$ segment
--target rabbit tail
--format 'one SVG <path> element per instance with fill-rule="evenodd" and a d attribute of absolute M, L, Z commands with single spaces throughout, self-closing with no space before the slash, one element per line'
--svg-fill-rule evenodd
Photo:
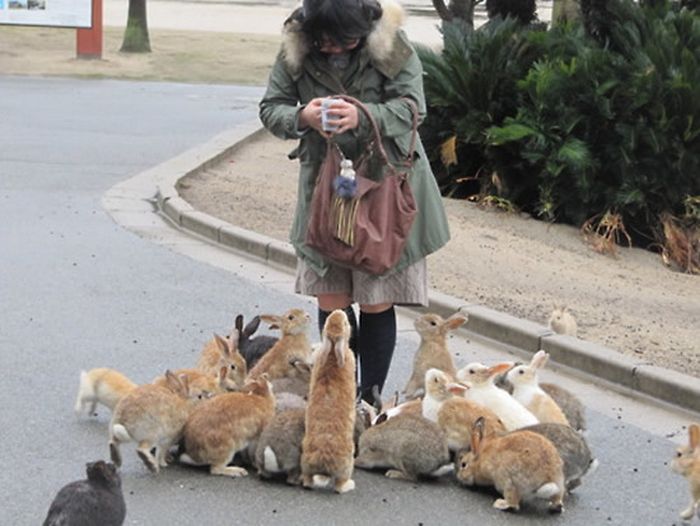
<path fill-rule="evenodd" d="M 270 446 L 266 446 L 264 450 L 264 459 L 263 463 L 264 469 L 268 472 L 273 473 L 277 473 L 281 471 L 277 458 L 274 452 Z"/>
<path fill-rule="evenodd" d="M 545 499 L 550 499 L 556 495 L 561 491 L 558 485 L 554 482 L 550 482 L 543 485 L 536 490 L 535 494 L 538 498 Z"/>
<path fill-rule="evenodd" d="M 126 429 L 122 424 L 114 424 L 112 428 L 112 438 L 119 442 L 128 442 L 132 441 L 132 438 Z"/>
<path fill-rule="evenodd" d="M 454 463 L 448 463 L 438 468 L 429 474 L 431 475 L 429 476 L 437 478 L 450 474 L 454 472 Z"/>

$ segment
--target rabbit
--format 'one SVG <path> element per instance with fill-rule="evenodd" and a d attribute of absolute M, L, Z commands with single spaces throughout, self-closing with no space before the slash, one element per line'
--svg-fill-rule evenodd
<path fill-rule="evenodd" d="M 257 362 L 279 339 L 276 337 L 265 335 L 260 335 L 254 338 L 250 338 L 257 330 L 261 320 L 260 316 L 255 316 L 244 328 L 243 323 L 243 315 L 238 314 L 235 320 L 235 326 L 240 335 L 239 344 L 239 349 L 246 361 L 248 369 L 251 369 Z"/>
<path fill-rule="evenodd" d="M 206 374 L 197 369 L 181 369 L 173 371 L 173 374 L 179 377 L 186 376 L 190 389 L 194 389 L 200 391 L 205 394 L 211 396 L 225 392 L 238 390 L 239 386 L 229 378 L 230 367 L 221 364 L 217 375 Z M 162 375 L 155 378 L 151 383 L 163 387 L 167 385 L 167 378 Z"/>
<path fill-rule="evenodd" d="M 560 334 L 569 335 L 575 337 L 577 336 L 577 323 L 574 317 L 569 310 L 567 306 L 554 305 L 548 323 L 550 329 L 556 333 Z"/>
<path fill-rule="evenodd" d="M 484 419 L 478 418 L 473 427 L 471 437 L 471 451 L 462 453 L 459 458 L 457 478 L 464 485 L 494 486 L 504 497 L 495 500 L 492 507 L 502 510 L 519 510 L 521 501 L 536 498 L 549 500 L 549 510 L 562 513 L 565 488 L 563 469 L 563 462 L 553 444 L 542 435 L 529 431 L 520 430 L 500 436 L 483 437 Z"/>
<path fill-rule="evenodd" d="M 542 423 L 522 428 L 518 431 L 530 431 L 538 433 L 550 440 L 557 450 L 563 462 L 563 469 L 567 491 L 570 492 L 581 484 L 581 479 L 584 475 L 592 473 L 598 467 L 598 460 L 593 457 L 588 445 L 582 436 L 569 426 L 557 423 Z"/>
<path fill-rule="evenodd" d="M 377 413 L 372 420 L 371 425 L 376 425 L 386 420 L 402 414 L 410 413 L 417 415 L 422 415 L 422 399 L 418 398 L 407 401 L 399 404 L 399 391 L 395 392 L 394 397 L 387 402 L 383 402 L 380 397 L 377 387 L 375 385 L 374 400 L 373 407 Z"/>
<path fill-rule="evenodd" d="M 433 368 L 428 370 L 425 374 L 424 386 L 425 394 L 421 402 L 422 416 L 431 421 L 437 422 L 439 410 L 444 402 L 457 394 L 461 395 L 468 390 L 467 386 L 450 381 L 449 375 L 438 369 Z"/>
<path fill-rule="evenodd" d="M 99 403 L 113 410 L 121 398 L 135 389 L 138 386 L 121 373 L 113 369 L 107 368 L 96 368 L 89 371 L 81 371 L 79 389 L 75 405 L 75 412 L 78 413 L 84 412 L 89 403 L 88 414 L 95 414 L 97 404 Z"/>
<path fill-rule="evenodd" d="M 213 340 L 207 343 L 200 356 L 196 368 L 202 372 L 214 376 L 218 375 L 222 366 L 228 366 L 228 377 L 235 386 L 240 387 L 244 384 L 247 373 L 247 368 L 245 360 L 238 350 L 238 342 L 239 336 L 238 331 L 234 329 L 228 338 L 223 338 L 215 333 Z"/>
<path fill-rule="evenodd" d="M 300 467 L 301 449 L 305 428 L 305 409 L 291 409 L 276 414 L 268 426 L 263 430 L 258 441 L 255 456 L 255 461 L 260 477 L 269 478 L 274 474 L 285 473 L 287 484 L 296 485 L 301 483 L 301 472 Z"/>
<path fill-rule="evenodd" d="M 121 526 L 124 522 L 126 511 L 126 506 L 121 486 L 121 479 L 114 464 L 100 460 L 95 462 L 87 463 L 86 468 L 87 479 L 69 483 L 60 490 L 49 507 L 48 513 L 42 526 L 93 526 L 97 524 L 101 526 Z"/>
<path fill-rule="evenodd" d="M 471 440 L 471 432 L 474 422 L 480 417 L 484 418 L 484 437 L 489 437 L 494 434 L 501 434 L 505 432 L 505 426 L 499 417 L 486 407 L 463 398 L 455 396 L 445 401 L 440 408 L 437 415 L 437 423 L 439 427 L 445 434 L 449 450 L 455 453 L 470 446 Z"/>
<path fill-rule="evenodd" d="M 305 409 L 307 404 L 306 400 L 302 397 L 293 393 L 283 391 L 275 394 L 275 412 L 278 413 L 292 409 Z M 273 385 L 273 392 L 274 390 L 274 383 Z"/>
<path fill-rule="evenodd" d="M 533 355 L 529 365 L 519 365 L 512 368 L 507 374 L 507 379 L 513 387 L 512 396 L 535 415 L 539 421 L 545 423 L 550 422 L 569 426 L 569 422 L 561 409 L 551 397 L 538 386 L 538 372 L 543 369 L 549 358 L 549 354 L 542 350 L 540 350 Z"/>
<path fill-rule="evenodd" d="M 356 416 L 355 399 L 356 388 L 354 355 L 349 346 L 351 327 L 344 310 L 336 309 L 327 317 L 322 333 L 323 347 L 313 367 L 308 402 L 305 419 L 305 434 L 302 446 L 301 468 L 303 485 L 308 488 L 319 487 L 332 483 L 336 493 L 344 493 L 354 489 L 356 483 L 352 480 L 354 447 L 353 436 Z"/>
<path fill-rule="evenodd" d="M 560 408 L 564 414 L 571 427 L 576 430 L 584 434 L 587 428 L 585 412 L 585 407 L 581 401 L 573 394 L 564 388 L 558 385 L 550 383 L 540 383 L 539 385 L 542 390 L 549 395 Z"/>
<path fill-rule="evenodd" d="M 277 395 L 282 392 L 292 393 L 306 399 L 308 394 L 311 372 L 311 365 L 302 360 L 294 358 L 289 362 L 283 377 L 272 380 L 274 391 Z"/>
<path fill-rule="evenodd" d="M 159 468 L 167 466 L 166 457 L 169 448 L 179 442 L 187 418 L 195 403 L 203 399 L 203 393 L 190 389 L 186 377 L 179 378 L 170 371 L 166 371 L 167 387 L 148 384 L 140 386 L 120 400 L 115 408 L 110 425 L 110 439 L 109 444 L 112 461 L 119 467 L 122 462 L 119 446 L 122 442 L 137 441 L 137 453 L 148 469 L 155 473 L 159 473 Z M 151 452 L 152 447 L 156 447 L 156 457 Z"/>
<path fill-rule="evenodd" d="M 458 312 L 445 320 L 437 314 L 427 313 L 418 318 L 414 323 L 414 327 L 421 337 L 420 345 L 415 355 L 412 374 L 402 393 L 405 397 L 410 399 L 422 396 L 426 371 L 431 368 L 440 369 L 454 379 L 456 371 L 452 358 L 447 347 L 447 332 L 457 329 L 467 321 L 467 317 Z"/>
<path fill-rule="evenodd" d="M 290 361 L 296 359 L 308 362 L 311 357 L 311 346 L 307 334 L 311 319 L 309 315 L 301 309 L 293 308 L 286 312 L 283 316 L 269 315 L 261 315 L 261 319 L 270 324 L 270 328 L 279 328 L 282 332 L 282 337 L 270 350 L 266 352 L 249 373 L 249 377 L 254 377 L 267 372 L 270 381 L 282 378 L 287 374 Z"/>
<path fill-rule="evenodd" d="M 504 390 L 497 387 L 494 383 L 496 375 L 501 374 L 512 367 L 512 363 L 506 362 L 495 365 L 490 368 L 478 363 L 472 363 L 459 370 L 457 374 L 458 380 L 469 384 L 470 388 L 465 392 L 465 397 L 470 400 L 486 407 L 495 413 L 502 421 L 507 431 L 511 431 L 518 428 L 538 423 L 538 419 L 524 406 Z"/>
<path fill-rule="evenodd" d="M 690 485 L 691 501 L 687 509 L 683 510 L 679 515 L 683 520 L 688 521 L 692 519 L 693 514 L 697 514 L 700 519 L 700 425 L 692 423 L 689 427 L 689 442 L 688 446 L 684 446 L 677 449 L 676 454 L 671 463 L 671 467 L 673 471 L 687 478 Z"/>
<path fill-rule="evenodd" d="M 485 419 L 486 436 L 505 431 L 504 424 L 490 409 L 459 396 L 466 391 L 467 387 L 450 381 L 448 375 L 442 371 L 435 369 L 431 369 L 426 374 L 425 389 L 426 394 L 422 402 L 423 416 L 429 420 L 437 423 L 439 428 L 445 433 L 449 449 L 454 452 L 466 448 L 470 444 L 471 428 L 474 422 L 482 415 Z"/>
<path fill-rule="evenodd" d="M 183 431 L 185 452 L 179 458 L 182 463 L 199 466 L 210 465 L 210 474 L 234 477 L 248 476 L 248 472 L 245 468 L 227 465 L 233 460 L 236 453 L 245 451 L 259 436 L 265 427 L 272 419 L 275 413 L 275 398 L 266 373 L 247 381 L 241 392 L 224 393 L 204 402 L 191 414 L 186 423 Z"/>
<path fill-rule="evenodd" d="M 362 469 L 391 468 L 384 474 L 390 478 L 415 481 L 422 476 L 438 477 L 452 472 L 454 467 L 450 460 L 449 452 L 444 434 L 436 424 L 418 415 L 404 414 L 367 429 L 360 437 L 358 449 L 359 453 L 354 462 L 355 466 Z"/>

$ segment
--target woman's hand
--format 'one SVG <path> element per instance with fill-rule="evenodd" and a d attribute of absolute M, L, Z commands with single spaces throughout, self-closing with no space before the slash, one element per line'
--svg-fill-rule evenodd
<path fill-rule="evenodd" d="M 333 132 L 323 131 L 321 117 L 323 98 L 315 98 L 308 102 L 299 115 L 299 125 L 301 129 L 311 127 L 325 137 L 328 137 L 335 134 L 341 134 L 349 130 L 357 128 L 359 124 L 359 118 L 358 111 L 356 106 L 343 100 L 335 100 L 327 110 L 332 122 L 334 126 L 337 126 L 337 130 Z"/>
<path fill-rule="evenodd" d="M 328 115 L 333 118 L 332 123 L 338 127 L 332 134 L 342 134 L 349 130 L 356 129 L 359 124 L 358 108 L 353 104 L 341 99 L 337 99 L 331 104 L 328 110 Z"/>
<path fill-rule="evenodd" d="M 299 115 L 299 127 L 302 129 L 310 127 L 325 136 L 329 135 L 322 130 L 321 115 L 321 105 L 324 98 L 315 98 L 308 102 L 306 106 L 302 110 Z"/>

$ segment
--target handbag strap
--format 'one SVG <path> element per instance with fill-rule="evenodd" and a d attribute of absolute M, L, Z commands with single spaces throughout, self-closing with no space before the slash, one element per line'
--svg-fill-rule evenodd
<path fill-rule="evenodd" d="M 370 143 L 370 148 L 375 144 L 381 158 L 386 165 L 392 167 L 393 172 L 393 166 L 390 162 L 382 143 L 382 139 L 378 124 L 365 104 L 353 97 L 343 94 L 339 94 L 332 97 L 341 99 L 354 105 L 361 110 L 369 122 L 373 132 L 374 138 Z M 407 97 L 402 97 L 399 99 L 406 102 L 410 106 L 412 114 L 412 134 L 407 157 L 402 164 L 411 168 L 413 160 L 417 139 L 418 117 L 418 108 L 415 102 L 411 99 Z"/>

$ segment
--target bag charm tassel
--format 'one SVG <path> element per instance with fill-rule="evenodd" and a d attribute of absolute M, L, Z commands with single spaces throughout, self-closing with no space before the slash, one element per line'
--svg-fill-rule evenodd
<path fill-rule="evenodd" d="M 333 225 L 334 237 L 348 245 L 352 246 L 354 241 L 354 227 L 357 210 L 358 201 L 355 197 L 356 195 L 357 185 L 355 177 L 355 171 L 351 160 L 343 158 L 340 163 L 340 174 L 334 179 L 333 186 L 335 194 L 332 202 L 331 209 L 331 218 Z"/>

